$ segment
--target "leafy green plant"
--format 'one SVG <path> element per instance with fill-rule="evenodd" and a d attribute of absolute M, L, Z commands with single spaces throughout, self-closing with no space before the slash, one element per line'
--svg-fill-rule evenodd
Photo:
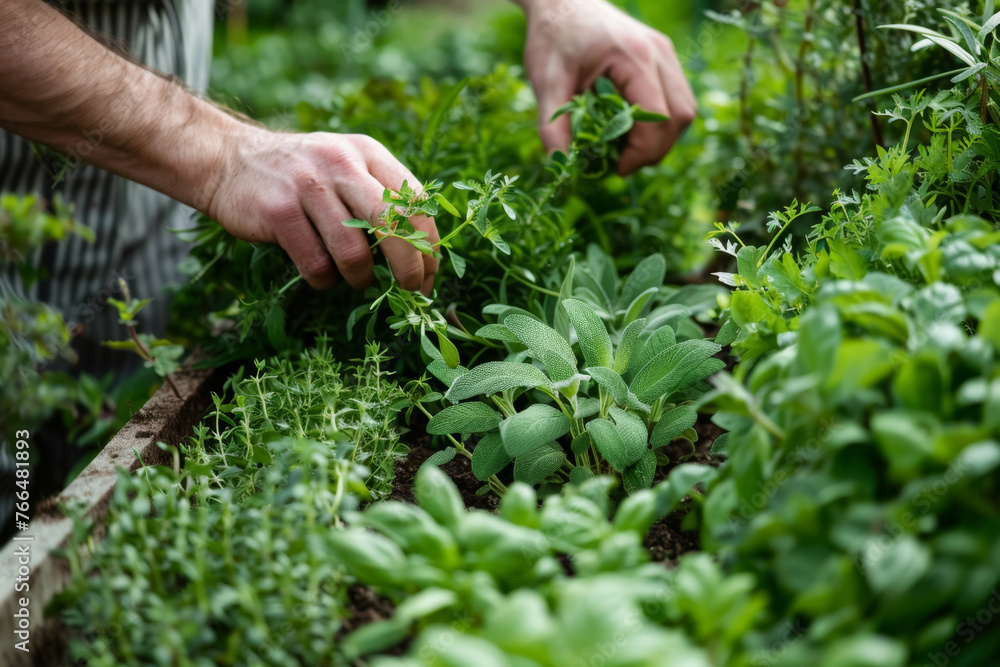
<path fill-rule="evenodd" d="M 224 483 L 232 478 L 225 469 L 202 473 L 198 450 L 187 450 L 184 469 L 142 468 L 135 475 L 123 471 L 115 488 L 108 531 L 96 552 L 84 561 L 88 524 L 82 523 L 74 530 L 75 542 L 65 551 L 73 571 L 73 583 L 52 603 L 73 635 L 69 655 L 93 665 L 109 665 L 292 664 L 338 665 L 337 627 L 346 616 L 346 591 L 326 544 L 329 524 L 354 497 L 345 491 L 347 476 L 360 483 L 343 457 L 333 455 L 328 444 L 288 439 L 269 443 L 271 463 L 258 471 L 254 465 L 257 493 L 242 497 Z"/>
<path fill-rule="evenodd" d="M 168 384 L 176 397 L 180 399 L 180 393 L 170 376 L 180 368 L 180 358 L 184 353 L 183 346 L 175 344 L 166 339 L 160 339 L 150 334 L 139 334 L 137 330 L 138 321 L 135 319 L 140 311 L 151 303 L 152 299 L 139 300 L 132 298 L 127 283 L 120 277 L 118 283 L 125 300 L 109 298 L 108 302 L 118 310 L 119 322 L 127 327 L 130 337 L 128 341 L 102 341 L 103 346 L 117 350 L 131 351 L 142 358 L 146 367 L 151 368 Z"/>
<path fill-rule="evenodd" d="M 568 114 L 573 142 L 567 154 L 559 153 L 554 158 L 557 165 L 563 166 L 581 163 L 581 173 L 588 178 L 598 178 L 606 175 L 610 166 L 618 161 L 622 140 L 637 122 L 661 122 L 669 120 L 667 116 L 642 109 L 639 105 L 631 105 L 622 97 L 609 79 L 601 77 L 596 81 L 594 91 L 576 96 L 569 102 L 555 111 L 551 121 Z"/>
<path fill-rule="evenodd" d="M 50 419 L 64 425 L 70 441 L 82 447 L 101 443 L 114 432 L 116 424 L 122 423 L 109 417 L 113 412 L 106 383 L 88 375 L 73 378 L 58 365 L 73 366 L 77 357 L 71 346 L 71 333 L 61 312 L 49 305 L 25 298 L 13 286 L 0 290 L 0 372 L 6 380 L 0 390 L 0 432 L 11 435 L 15 429 L 35 431 Z M 57 197 L 50 210 L 37 197 L 2 194 L 0 198 L 0 267 L 12 281 L 16 275 L 25 291 L 47 277 L 46 268 L 34 263 L 34 257 L 46 244 L 59 242 L 75 234 L 91 241 L 91 231 L 77 223 L 61 199 Z M 49 482 L 58 489 L 66 480 L 49 480 L 40 472 L 38 480 L 41 489 Z M 33 465 L 43 468 L 41 461 L 34 460 Z"/>
<path fill-rule="evenodd" d="M 366 583 L 397 602 L 393 618 L 360 628 L 343 639 L 347 658 L 385 651 L 416 633 L 416 639 L 405 658 L 374 658 L 376 665 L 527 664 L 549 667 L 601 659 L 605 665 L 684 665 L 743 664 L 763 618 L 764 596 L 751 592 L 752 579 L 743 574 L 727 579 L 707 557 L 686 558 L 675 572 L 652 564 L 640 541 L 654 520 L 672 509 L 697 484 L 712 478 L 715 469 L 689 465 L 676 470 L 667 481 L 623 500 L 610 520 L 609 488 L 616 482 L 610 477 L 596 477 L 547 498 L 539 509 L 534 490 L 522 483 L 511 486 L 496 515 L 478 510 L 466 511 L 456 488 L 443 473 L 432 467 L 422 468 L 414 485 L 419 506 L 383 501 L 349 517 L 353 526 L 332 536 L 333 553 L 351 578 Z"/>
<path fill-rule="evenodd" d="M 890 24 L 878 26 L 884 30 L 901 30 L 917 34 L 921 39 L 910 49 L 915 51 L 932 46 L 939 46 L 961 61 L 964 66 L 956 70 L 939 73 L 885 90 L 875 91 L 860 98 L 882 94 L 929 83 L 949 76 L 952 84 L 966 84 L 970 89 L 969 94 L 962 97 L 978 96 L 981 120 L 985 123 L 991 119 L 996 124 L 1000 124 L 1000 107 L 991 97 L 991 92 L 1000 93 L 1000 69 L 995 62 L 994 52 L 997 46 L 996 30 L 1000 23 L 1000 12 L 992 13 L 993 3 L 987 3 L 980 23 L 969 18 L 967 14 L 957 12 L 949 8 L 938 8 L 952 34 L 947 35 L 919 25 L 909 24 Z"/>
<path fill-rule="evenodd" d="M 76 634 L 69 654 L 95 665 L 198 665 L 209 659 L 214 664 L 343 664 L 338 628 L 348 619 L 346 585 L 338 563 L 331 555 L 343 514 L 391 492 L 395 461 L 408 450 L 399 443 L 395 416 L 411 402 L 382 367 L 386 359 L 376 344 L 350 369 L 335 361 L 328 341 L 320 337 L 315 348 L 294 359 L 278 358 L 256 364 L 256 373 L 246 378 L 238 374 L 228 380 L 226 397 L 215 396 L 215 405 L 190 440 L 177 448 L 162 446 L 173 454 L 173 467 L 144 467 L 133 474 L 123 471 L 117 484 L 109 518 L 111 528 L 95 548 L 88 534 L 92 524 L 81 518 L 66 554 L 72 566 L 73 582 L 53 606 Z"/>
<path fill-rule="evenodd" d="M 499 322 L 481 327 L 475 336 L 504 342 L 510 353 L 506 360 L 486 362 L 470 368 L 449 365 L 441 354 L 432 360 L 427 369 L 449 387 L 444 397 L 453 404 L 436 413 L 427 426 L 428 433 L 449 436 L 456 448 L 466 449 L 453 435 L 482 434 L 472 453 L 473 472 L 485 481 L 514 461 L 514 480 L 530 483 L 580 481 L 596 474 L 618 472 L 630 493 L 651 486 L 658 460 L 656 451 L 680 437 L 694 441 L 696 415 L 688 402 L 698 394 L 698 384 L 726 364 L 712 357 L 720 351 L 720 345 L 700 339 L 677 341 L 676 325 L 666 323 L 688 312 L 676 307 L 651 319 L 644 318 L 663 279 L 663 258 L 655 255 L 640 264 L 618 294 L 613 281 L 609 285 L 617 301 L 602 314 L 623 327 L 614 340 L 594 306 L 576 298 L 559 299 L 551 327 L 526 310 L 501 306 L 493 309 Z M 571 267 L 564 281 L 563 292 L 572 294 L 575 271 Z M 606 296 L 605 289 L 592 285 Z"/>

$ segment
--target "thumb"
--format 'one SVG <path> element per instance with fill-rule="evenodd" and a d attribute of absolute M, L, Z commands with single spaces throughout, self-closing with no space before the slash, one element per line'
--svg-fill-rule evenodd
<path fill-rule="evenodd" d="M 568 115 L 564 115 L 552 122 L 552 116 L 560 107 L 571 100 L 575 92 L 574 77 L 568 76 L 568 72 L 560 71 L 554 76 L 533 77 L 532 80 L 538 103 L 540 135 L 542 141 L 549 153 L 558 150 L 564 151 L 568 149 L 571 139 L 570 121 Z"/>

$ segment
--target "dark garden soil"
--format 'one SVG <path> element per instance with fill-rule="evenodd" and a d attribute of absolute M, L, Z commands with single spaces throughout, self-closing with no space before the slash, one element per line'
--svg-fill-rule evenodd
<path fill-rule="evenodd" d="M 346 616 L 342 621 L 336 636 L 341 639 L 360 627 L 391 618 L 394 613 L 394 606 L 389 599 L 377 594 L 367 587 L 360 584 L 352 584 L 347 591 L 348 603 Z M 411 641 L 407 639 L 390 649 L 380 652 L 380 655 L 404 655 Z"/>
<path fill-rule="evenodd" d="M 645 543 L 655 561 L 673 565 L 681 554 L 700 549 L 700 541 L 696 531 L 681 530 L 681 525 L 689 510 L 690 501 L 686 498 L 679 508 L 654 525 L 647 536 Z M 679 441 L 660 451 L 670 457 L 671 464 L 658 467 L 654 483 L 664 480 L 673 468 L 682 463 L 694 463 L 717 466 L 723 461 L 709 453 L 713 442 L 723 431 L 702 414 L 695 426 L 698 438 L 694 446 L 685 441 Z M 431 437 L 423 433 L 422 425 L 414 420 L 409 437 L 410 453 L 395 464 L 396 481 L 390 499 L 415 503 L 412 485 L 419 468 L 436 450 L 431 447 Z M 499 501 L 495 494 L 475 495 L 484 484 L 473 476 L 469 459 L 457 455 L 453 460 L 441 467 L 455 482 L 467 507 L 495 512 Z M 572 569 L 564 564 L 567 573 L 572 575 Z M 510 479 L 503 479 L 506 484 Z"/>
<path fill-rule="evenodd" d="M 410 453 L 396 463 L 395 471 L 396 477 L 393 491 L 389 499 L 409 502 L 415 502 L 412 486 L 416 474 L 423 463 L 438 450 L 432 449 L 430 445 L 430 436 L 422 434 L 409 443 Z M 492 511 L 496 510 L 499 500 L 494 493 L 477 496 L 476 491 L 485 485 L 476 479 L 471 469 L 471 461 L 463 456 L 457 455 L 452 461 L 439 467 L 456 483 L 467 507 Z"/>
<path fill-rule="evenodd" d="M 676 565 L 677 558 L 684 553 L 700 550 L 700 540 L 697 531 L 683 530 L 681 526 L 690 509 L 690 499 L 685 497 L 680 507 L 652 526 L 644 543 L 655 562 L 663 562 L 671 566 Z M 710 421 L 708 416 L 700 415 L 694 427 L 699 437 L 693 448 L 687 441 L 678 441 L 660 451 L 670 457 L 671 464 L 658 467 L 654 480 L 654 484 L 665 479 L 673 468 L 682 463 L 694 463 L 715 466 L 720 465 L 723 459 L 713 456 L 709 453 L 714 440 L 725 431 Z"/>

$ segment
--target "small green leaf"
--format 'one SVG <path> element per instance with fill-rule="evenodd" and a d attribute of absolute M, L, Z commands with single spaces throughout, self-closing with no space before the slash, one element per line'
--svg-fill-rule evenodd
<path fill-rule="evenodd" d="M 445 408 L 431 418 L 427 426 L 427 432 L 432 435 L 443 435 L 459 433 L 478 433 L 490 431 L 497 427 L 502 419 L 501 415 L 484 403 L 478 402 L 470 402 L 450 406 Z"/>
<path fill-rule="evenodd" d="M 653 287 L 643 292 L 632 301 L 626 310 L 623 320 L 623 324 L 628 324 L 640 318 L 651 299 L 658 294 L 659 288 Z"/>
<path fill-rule="evenodd" d="M 446 464 L 450 462 L 455 458 L 457 451 L 455 447 L 450 446 L 445 449 L 434 453 L 425 460 L 421 467 L 426 466 L 433 466 L 438 467 Z"/>
<path fill-rule="evenodd" d="M 629 368 L 629 370 L 635 373 L 642 369 L 653 357 L 673 347 L 676 343 L 676 334 L 674 328 L 669 325 L 664 325 L 656 329 L 646 340 L 638 354 L 634 353 Z"/>
<path fill-rule="evenodd" d="M 518 314 L 513 314 L 506 317 L 503 323 L 531 352 L 532 356 L 538 360 L 543 360 L 545 351 L 554 352 L 573 367 L 573 372 L 576 373 L 576 357 L 568 341 L 554 329 L 533 318 Z"/>
<path fill-rule="evenodd" d="M 577 466 L 570 472 L 569 479 L 569 485 L 578 486 L 591 479 L 594 478 L 594 474 L 591 469 L 585 466 Z"/>
<path fill-rule="evenodd" d="M 461 361 L 457 348 L 447 337 L 442 331 L 436 331 L 440 349 L 444 362 L 452 369 L 459 368 Z"/>
<path fill-rule="evenodd" d="M 576 419 L 584 419 L 598 413 L 600 409 L 600 403 L 597 398 L 587 397 L 579 397 L 576 409 L 573 416 Z"/>
<path fill-rule="evenodd" d="M 623 378 L 613 370 L 602 367 L 584 369 L 614 400 L 619 406 L 630 407 L 648 412 L 651 407 L 640 402 L 636 396 L 629 390 Z"/>
<path fill-rule="evenodd" d="M 672 470 L 666 480 L 658 484 L 654 489 L 658 499 L 658 515 L 663 516 L 676 508 L 682 499 L 689 494 L 694 487 L 700 484 L 706 484 L 718 476 L 719 469 L 706 465 L 686 463 L 678 466 Z"/>
<path fill-rule="evenodd" d="M 356 660 L 362 656 L 386 650 L 400 643 L 409 635 L 411 622 L 405 619 L 392 617 L 388 619 L 375 622 L 360 627 L 343 638 L 340 646 L 348 660 Z"/>
<path fill-rule="evenodd" d="M 534 404 L 500 423 L 499 431 L 503 441 L 504 448 L 511 457 L 518 457 L 532 450 L 536 449 L 565 435 L 570 429 L 570 420 L 557 409 L 543 404 Z"/>
<path fill-rule="evenodd" d="M 668 445 L 688 429 L 693 427 L 697 420 L 697 412 L 691 406 L 679 406 L 664 414 L 654 428 L 651 437 L 651 446 L 655 449 Z"/>
<path fill-rule="evenodd" d="M 473 450 L 472 467 L 473 473 L 478 480 L 485 481 L 490 477 L 500 472 L 510 462 L 511 458 L 504 449 L 502 439 L 498 431 L 484 435 L 478 442 Z"/>
<path fill-rule="evenodd" d="M 534 485 L 539 484 L 562 467 L 567 460 L 563 449 L 554 443 L 550 443 L 518 457 L 515 461 L 513 476 L 516 481 Z"/>
<path fill-rule="evenodd" d="M 622 472 L 623 487 L 630 496 L 651 488 L 654 479 L 657 461 L 655 453 L 651 450 L 645 450 L 640 460 Z M 650 507 L 650 524 L 655 516 L 652 516 L 654 508 Z M 655 506 L 655 496 L 650 495 L 650 503 Z"/>
<path fill-rule="evenodd" d="M 467 368 L 460 366 L 454 369 L 450 367 L 441 359 L 434 359 L 427 367 L 429 372 L 445 385 L 450 387 L 457 378 L 469 372 Z"/>
<path fill-rule="evenodd" d="M 639 335 L 645 327 L 647 321 L 644 319 L 638 319 L 628 324 L 622 334 L 615 353 L 615 357 L 613 367 L 614 372 L 621 374 L 625 373 L 629 366 Z"/>
<path fill-rule="evenodd" d="M 620 138 L 631 130 L 634 124 L 631 107 L 619 112 L 609 120 L 602 133 L 602 140 L 610 142 Z"/>
<path fill-rule="evenodd" d="M 453 529 L 458 526 L 461 518 L 466 512 L 465 505 L 457 488 L 448 475 L 435 466 L 421 467 L 417 474 L 413 489 L 415 498 L 418 504 L 440 524 Z"/>
<path fill-rule="evenodd" d="M 531 388 L 550 385 L 547 376 L 539 369 L 529 364 L 497 361 L 484 363 L 457 377 L 446 394 L 446 398 L 455 403 L 479 395 L 491 395 L 515 388 Z"/>
<path fill-rule="evenodd" d="M 570 323 L 569 316 L 561 302 L 573 297 L 573 285 L 575 270 L 575 258 L 571 256 L 569 262 L 566 274 L 560 287 L 560 292 L 555 311 L 553 322 L 554 329 L 567 341 L 570 339 Z"/>
<path fill-rule="evenodd" d="M 571 445 L 571 451 L 577 455 L 581 455 L 589 449 L 592 443 L 592 442 L 589 432 L 583 432 L 573 438 Z"/>
<path fill-rule="evenodd" d="M 995 31 L 998 26 L 1000 26 L 1000 11 L 994 14 L 987 20 L 978 34 L 979 41 L 985 40 L 986 36 Z"/>
<path fill-rule="evenodd" d="M 616 407 L 612 407 L 609 412 L 621 437 L 631 463 L 635 463 L 648 449 L 648 431 L 644 421 L 638 415 Z"/>
<path fill-rule="evenodd" d="M 739 274 L 750 288 L 757 289 L 761 288 L 761 283 L 758 274 L 760 263 L 766 249 L 762 247 L 744 246 L 737 252 L 737 269 Z"/>
<path fill-rule="evenodd" d="M 665 258 L 661 254 L 657 253 L 643 259 L 635 268 L 625 281 L 621 291 L 621 295 L 619 299 L 619 308 L 632 303 L 635 299 L 648 290 L 662 286 L 666 275 L 667 265 Z"/>
<path fill-rule="evenodd" d="M 467 264 L 465 259 L 450 249 L 449 248 L 448 254 L 457 278 L 462 278 L 465 274 Z"/>
<path fill-rule="evenodd" d="M 342 226 L 361 229 L 368 230 L 374 227 L 367 221 L 356 219 L 351 219 L 342 222 Z"/>
<path fill-rule="evenodd" d="M 711 456 L 725 457 L 729 457 L 729 445 L 730 433 L 723 433 L 714 440 L 710 450 Z"/>
<path fill-rule="evenodd" d="M 331 556 L 352 575 L 361 580 L 373 584 L 386 584 L 395 582 L 406 569 L 407 561 L 401 549 L 396 543 L 385 537 L 362 528 L 349 528 L 330 531 L 326 534 L 326 544 Z M 437 470 L 440 475 L 445 474 Z"/>
<path fill-rule="evenodd" d="M 736 339 L 739 333 L 739 327 L 733 319 L 729 318 L 721 327 L 714 340 L 718 344 L 722 346 L 727 346 L 732 344 Z"/>
<path fill-rule="evenodd" d="M 613 355 L 610 337 L 604 324 L 590 306 L 583 302 L 575 299 L 567 299 L 562 302 L 577 333 L 586 362 L 588 366 L 602 366 L 608 368 L 613 368 Z"/>
<path fill-rule="evenodd" d="M 718 369 L 717 365 L 701 366 L 721 350 L 721 346 L 707 340 L 689 340 L 678 344 L 656 355 L 637 373 L 631 384 L 630 388 L 640 400 L 648 403 L 665 395 L 669 395 L 682 388 L 707 376 L 702 374 L 705 370 Z"/>
<path fill-rule="evenodd" d="M 634 105 L 633 108 L 633 118 L 635 122 L 667 122 L 670 120 L 669 116 L 662 114 L 645 110 L 638 108 Z"/>
<path fill-rule="evenodd" d="M 425 240 L 415 240 L 411 241 L 411 245 L 422 253 L 429 255 L 433 254 L 434 250 L 430 243 Z"/>
<path fill-rule="evenodd" d="M 520 339 L 504 325 L 500 324 L 489 324 L 483 326 L 475 332 L 475 336 L 491 340 L 497 340 L 510 343 L 520 344 Z"/>
<path fill-rule="evenodd" d="M 441 193 L 434 193 L 433 197 L 444 210 L 456 217 L 462 217 L 457 208 Z"/>
<path fill-rule="evenodd" d="M 615 470 L 622 471 L 635 462 L 642 456 L 642 452 L 630 451 L 624 443 L 618 430 L 611 422 L 602 418 L 596 418 L 587 423 L 586 428 L 601 455 Z"/>

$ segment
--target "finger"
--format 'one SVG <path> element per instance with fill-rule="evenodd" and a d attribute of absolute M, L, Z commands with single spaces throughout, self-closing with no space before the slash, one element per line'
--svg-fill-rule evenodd
<path fill-rule="evenodd" d="M 618 61 L 608 71 L 609 78 L 617 85 L 623 96 L 630 103 L 639 105 L 645 110 L 670 116 L 671 110 L 667 100 L 662 81 L 653 64 L 645 65 L 638 65 L 633 61 Z M 670 121 L 657 123 L 649 122 L 638 123 L 629 131 L 626 148 L 622 151 L 619 163 L 619 172 L 623 175 L 631 174 L 641 167 L 657 163 L 666 153 L 672 142 L 670 136 Z"/>
<path fill-rule="evenodd" d="M 302 193 L 302 203 L 305 211 L 319 235 L 328 253 L 332 257 L 338 271 L 353 288 L 362 289 L 371 285 L 374 279 L 374 264 L 371 250 L 365 233 L 358 229 L 344 226 L 343 222 L 353 217 L 329 187 L 318 185 Z"/>
<path fill-rule="evenodd" d="M 396 190 L 400 189 L 404 181 L 417 192 L 421 189 L 421 185 L 414 175 L 383 146 L 376 142 L 377 148 L 373 148 L 369 156 L 368 165 L 370 173 L 382 186 Z M 439 260 L 435 256 L 421 253 L 423 264 L 423 276 L 419 290 L 429 297 L 433 287 L 434 280 L 439 269 Z M 427 240 L 433 247 L 441 240 L 434 218 L 421 215 L 409 219 L 415 230 L 427 232 Z M 389 238 L 384 244 L 394 240 Z"/>
<path fill-rule="evenodd" d="M 550 154 L 555 151 L 567 151 L 571 140 L 571 129 L 568 115 L 563 115 L 553 121 L 552 117 L 559 108 L 571 100 L 576 91 L 576 80 L 557 59 L 549 57 L 532 63 L 529 67 L 529 73 L 536 96 L 539 113 L 539 131 L 541 139 L 546 149 Z"/>
<path fill-rule="evenodd" d="M 671 113 L 667 135 L 667 152 L 672 147 L 690 125 L 697 113 L 697 100 L 677 58 L 671 46 L 667 54 L 667 60 L 659 62 L 658 71 Z"/>
<path fill-rule="evenodd" d="M 387 238 L 380 246 L 398 283 L 403 289 L 414 291 L 421 289 L 424 280 L 424 264 L 421 253 L 406 241 L 396 238 Z M 383 226 L 381 215 L 387 205 L 381 200 L 385 186 L 368 173 L 351 182 L 351 186 L 343 190 L 343 200 L 355 218 L 365 220 L 375 226 Z"/>
<path fill-rule="evenodd" d="M 337 273 L 332 260 L 316 230 L 303 211 L 299 210 L 284 223 L 276 227 L 276 239 L 292 260 L 301 275 L 314 289 L 328 289 L 336 283 Z"/>

